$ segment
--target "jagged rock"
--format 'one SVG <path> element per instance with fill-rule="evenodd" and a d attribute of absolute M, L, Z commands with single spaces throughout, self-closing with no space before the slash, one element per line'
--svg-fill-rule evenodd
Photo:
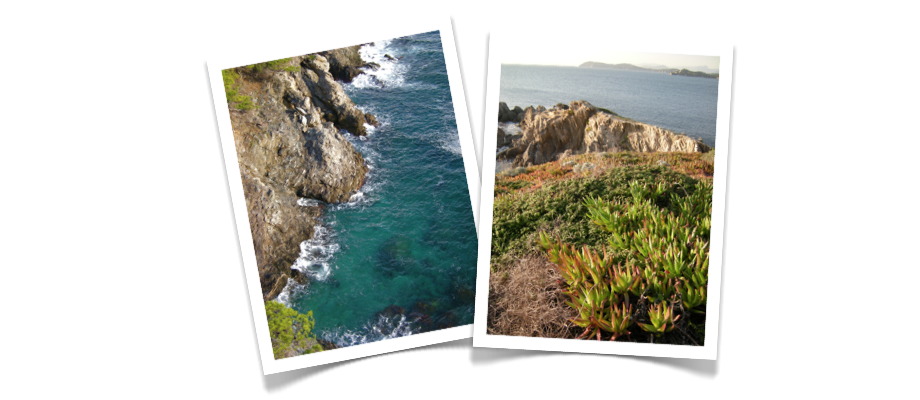
<path fill-rule="evenodd" d="M 508 146 L 512 144 L 512 136 L 506 134 L 501 128 L 497 128 L 497 148 L 500 148 L 504 146 Z"/>
<path fill-rule="evenodd" d="M 318 94 L 319 85 L 311 89 L 301 73 L 278 70 L 262 71 L 251 75 L 246 68 L 240 68 L 239 89 L 241 93 L 251 97 L 255 108 L 244 112 L 231 111 L 231 120 L 259 275 L 265 301 L 277 297 L 291 278 L 303 283 L 307 277 L 290 268 L 299 255 L 299 243 L 310 238 L 321 212 L 321 206 L 301 206 L 296 203 L 301 196 L 331 202 L 345 201 L 363 184 L 367 169 L 363 158 L 324 115 L 330 114 L 318 104 L 317 98 L 331 98 L 344 93 Z M 341 104 L 353 104 L 347 97 L 339 98 Z M 316 57 L 316 67 L 321 69 L 322 60 Z M 296 58 L 295 62 L 302 63 L 303 58 Z M 331 89 L 327 81 L 325 87 Z"/>
<path fill-rule="evenodd" d="M 302 75 L 315 103 L 335 126 L 359 136 L 367 134 L 364 124 L 367 120 L 364 113 L 356 107 L 330 72 L 331 64 L 323 55 L 313 54 L 305 57 L 302 66 Z"/>
<path fill-rule="evenodd" d="M 521 122 L 524 115 L 524 110 L 517 106 L 511 110 L 505 102 L 500 102 L 499 107 L 499 113 L 498 118 L 499 122 Z"/>
<path fill-rule="evenodd" d="M 520 138 L 513 142 L 510 148 L 498 154 L 498 159 L 511 160 L 514 166 L 529 166 L 557 160 L 567 156 L 591 152 L 637 151 L 642 152 L 704 152 L 709 150 L 708 146 L 697 140 L 654 126 L 634 121 L 627 120 L 596 108 L 586 101 L 575 101 L 568 105 L 558 105 L 552 109 L 546 110 L 543 106 L 524 109 L 520 127 L 523 133 Z"/>
<path fill-rule="evenodd" d="M 362 157 L 337 129 L 336 131 L 332 124 L 328 122 L 319 128 L 311 128 L 304 134 L 307 144 L 306 168 L 304 175 L 304 184 L 298 192 L 300 197 L 320 199 L 330 203 L 347 201 L 353 192 L 363 184 L 367 169 Z"/>
<path fill-rule="evenodd" d="M 361 45 L 357 45 L 338 49 L 321 52 L 320 55 L 329 60 L 329 66 L 326 70 L 330 72 L 336 79 L 346 83 L 350 82 L 358 75 L 362 73 L 361 67 L 373 67 L 361 58 L 359 51 Z"/>

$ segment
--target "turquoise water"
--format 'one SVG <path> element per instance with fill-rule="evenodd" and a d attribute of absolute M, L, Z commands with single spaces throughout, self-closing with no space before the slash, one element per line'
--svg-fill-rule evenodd
<path fill-rule="evenodd" d="M 363 59 L 381 64 L 380 68 L 361 76 L 344 87 L 356 104 L 377 116 L 381 124 L 365 138 L 348 137 L 365 158 L 371 168 L 367 182 L 348 204 L 329 205 L 313 240 L 306 242 L 298 265 L 314 278 L 306 289 L 290 293 L 290 304 L 302 313 L 312 309 L 316 322 L 315 331 L 320 338 L 345 346 L 472 323 L 476 259 L 476 233 L 440 39 L 437 31 L 373 44 L 362 49 Z"/>
<path fill-rule="evenodd" d="M 661 127 L 696 138 L 702 138 L 705 143 L 711 146 L 715 144 L 718 79 L 668 75 L 664 73 L 645 71 L 611 70 L 570 67 L 510 65 L 502 65 L 500 100 L 506 102 L 510 107 L 536 105 L 550 107 L 558 103 L 569 103 L 574 100 L 586 100 L 598 107 L 607 108 L 623 116 Z"/>

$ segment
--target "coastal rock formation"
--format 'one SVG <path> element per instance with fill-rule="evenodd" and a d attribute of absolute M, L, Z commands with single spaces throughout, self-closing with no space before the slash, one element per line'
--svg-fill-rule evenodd
<path fill-rule="evenodd" d="M 358 75 L 362 73 L 362 68 L 373 68 L 376 64 L 370 63 L 366 63 L 361 57 L 359 52 L 361 45 L 356 45 L 343 48 L 320 52 L 319 55 L 325 57 L 329 62 L 329 66 L 328 71 L 338 80 L 346 83 L 350 82 Z"/>
<path fill-rule="evenodd" d="M 329 65 L 321 55 L 291 58 L 289 67 L 257 69 L 242 67 L 233 70 L 237 77 L 234 83 L 237 92 L 250 98 L 254 108 L 240 111 L 231 104 L 231 120 L 264 300 L 274 299 L 283 289 L 290 277 L 304 284 L 306 277 L 290 267 L 299 255 L 299 243 L 310 238 L 321 211 L 321 206 L 298 206 L 298 199 L 303 197 L 321 200 L 330 203 L 346 201 L 364 183 L 367 167 L 362 157 L 339 129 L 353 131 L 355 123 L 363 128 L 366 117 L 345 94 L 340 84 L 334 81 L 328 71 Z"/>
<path fill-rule="evenodd" d="M 591 152 L 609 152 L 626 151 L 649 152 L 706 152 L 710 148 L 700 141 L 659 127 L 625 119 L 607 111 L 596 108 L 586 101 L 575 101 L 568 105 L 558 105 L 551 109 L 529 107 L 524 110 L 520 126 L 523 135 L 513 141 L 509 148 L 499 153 L 497 157 L 503 160 L 511 160 L 513 166 L 531 166 L 557 160 L 567 156 Z"/>
<path fill-rule="evenodd" d="M 505 102 L 500 102 L 499 106 L 498 121 L 501 122 L 521 122 L 525 111 L 518 106 L 511 110 Z"/>
<path fill-rule="evenodd" d="M 344 129 L 356 135 L 362 136 L 366 134 L 365 122 L 376 126 L 377 120 L 373 116 L 369 117 L 363 112 L 357 108 L 330 72 L 330 63 L 323 55 L 308 55 L 304 60 L 303 78 L 316 104 L 323 112 L 324 118 L 329 121 L 334 122 L 337 127 Z"/>
<path fill-rule="evenodd" d="M 513 136 L 505 133 L 501 128 L 497 128 L 497 148 L 501 148 L 505 146 L 510 146 L 513 142 Z"/>

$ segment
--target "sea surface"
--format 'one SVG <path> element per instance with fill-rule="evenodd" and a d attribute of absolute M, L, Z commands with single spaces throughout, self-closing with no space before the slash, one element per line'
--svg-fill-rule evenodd
<path fill-rule="evenodd" d="M 559 103 L 567 104 L 575 100 L 586 100 L 595 106 L 609 109 L 625 117 L 661 127 L 695 138 L 702 138 L 703 142 L 711 146 L 715 146 L 718 79 L 678 76 L 658 72 L 598 69 L 571 67 L 514 65 L 502 65 L 500 99 L 512 108 L 542 105 L 549 108 Z"/>
<path fill-rule="evenodd" d="M 365 137 L 346 135 L 361 153 L 371 168 L 365 185 L 346 204 L 326 205 L 322 223 L 314 228 L 314 238 L 301 244 L 301 256 L 294 265 L 312 277 L 307 288 L 291 284 L 279 298 L 301 312 L 312 311 L 316 322 L 314 331 L 319 338 L 343 347 L 472 323 L 477 243 L 473 216 L 442 48 L 438 31 L 365 45 L 361 50 L 363 59 L 377 63 L 381 66 L 358 77 L 344 89 L 360 108 L 375 115 L 382 123 Z M 301 199 L 302 204 L 317 204 L 316 200 Z"/>

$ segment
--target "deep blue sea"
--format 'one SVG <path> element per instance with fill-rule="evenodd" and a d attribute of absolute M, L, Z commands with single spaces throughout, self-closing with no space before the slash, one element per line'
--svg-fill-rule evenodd
<path fill-rule="evenodd" d="M 609 109 L 625 117 L 661 127 L 696 138 L 702 138 L 705 143 L 714 147 L 715 142 L 718 80 L 698 77 L 672 76 L 665 73 L 640 71 L 614 70 L 550 66 L 502 65 L 500 99 L 512 107 L 517 106 L 542 105 L 547 107 L 576 100 L 586 100 L 595 106 Z"/>
<path fill-rule="evenodd" d="M 380 68 L 360 76 L 345 86 L 346 91 L 360 108 L 377 116 L 381 125 L 362 138 L 346 135 L 365 158 L 371 169 L 366 183 L 348 203 L 327 206 L 321 225 L 315 227 L 315 237 L 301 245 L 301 257 L 295 265 L 313 277 L 307 288 L 290 287 L 280 298 L 301 312 L 312 311 L 316 322 L 314 330 L 321 339 L 347 346 L 472 323 L 477 245 L 476 234 L 443 53 L 438 31 L 365 45 L 361 50 L 363 59 L 380 64 Z"/>

